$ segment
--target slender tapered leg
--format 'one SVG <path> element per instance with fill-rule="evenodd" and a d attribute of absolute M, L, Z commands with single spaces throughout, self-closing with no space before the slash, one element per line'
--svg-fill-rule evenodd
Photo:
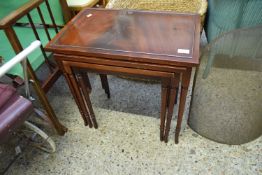
<path fill-rule="evenodd" d="M 85 72 L 81 72 L 81 75 L 84 81 L 85 81 L 85 85 L 88 89 L 89 93 L 91 93 L 92 89 L 88 74 Z"/>
<path fill-rule="evenodd" d="M 183 73 L 182 77 L 180 99 L 179 107 L 178 112 L 177 124 L 176 128 L 175 137 L 175 143 L 178 144 L 179 140 L 179 134 L 181 129 L 181 125 L 185 108 L 186 98 L 190 81 L 191 74 L 192 68 L 188 68 L 186 72 L 184 73 Z"/>
<path fill-rule="evenodd" d="M 68 74 L 64 73 L 64 77 L 65 77 L 67 81 L 67 85 L 68 84 L 72 94 L 77 105 L 79 109 L 81 115 L 84 121 L 85 126 L 89 125 L 88 124 L 88 122 L 86 118 L 81 105 L 80 104 L 79 99 L 78 99 L 72 83 L 71 82 L 70 78 Z"/>
<path fill-rule="evenodd" d="M 168 110 L 166 119 L 166 123 L 164 135 L 164 141 L 167 142 L 168 142 L 168 138 L 170 129 L 171 122 L 173 114 L 174 104 L 175 106 L 175 100 L 177 92 L 177 87 L 176 89 L 177 80 L 179 83 L 179 74 L 177 73 L 176 72 L 173 78 L 171 78 L 170 87 L 169 101 L 168 106 Z"/>
<path fill-rule="evenodd" d="M 100 76 L 102 87 L 105 91 L 105 93 L 106 93 L 108 98 L 110 98 L 110 93 L 109 86 L 108 82 L 107 75 L 103 74 L 100 74 Z"/>
<path fill-rule="evenodd" d="M 80 89 L 79 89 L 76 77 L 72 74 L 69 74 L 69 78 L 72 84 L 72 86 L 74 89 L 75 94 L 77 99 L 78 99 L 79 103 L 79 106 L 80 104 L 82 111 L 83 109 L 84 119 L 85 117 L 84 122 L 86 118 L 87 124 L 90 126 L 88 127 L 92 127 L 92 125 L 88 111 L 88 109 L 86 107 L 85 102 L 82 96 Z"/>
<path fill-rule="evenodd" d="M 177 91 L 175 99 L 175 104 L 177 104 L 178 98 L 179 85 L 180 79 L 180 75 L 178 75 L 178 77 L 176 79 L 175 83 L 176 93 Z"/>
<path fill-rule="evenodd" d="M 167 101 L 168 97 L 168 82 L 166 80 L 162 80 L 161 89 L 161 106 L 160 123 L 160 141 L 163 141 L 164 139 L 164 133 L 166 118 Z"/>
<path fill-rule="evenodd" d="M 173 113 L 173 110 L 175 102 L 175 98 L 176 90 L 173 88 L 171 88 L 170 91 L 169 103 L 168 107 L 168 111 L 166 119 L 166 124 L 164 134 L 164 141 L 166 142 L 168 141 L 168 137 L 170 128 L 171 121 Z"/>
<path fill-rule="evenodd" d="M 44 108 L 47 113 L 49 119 L 52 123 L 54 127 L 59 135 L 64 135 L 67 130 L 67 128 L 60 123 L 55 114 L 53 109 L 50 104 L 43 89 L 41 87 L 40 83 L 35 74 L 29 62 L 27 62 L 27 68 L 28 74 L 33 81 L 33 86 L 38 96 L 40 101 Z M 23 50 L 22 46 L 13 28 L 11 27 L 9 27 L 4 30 L 7 37 L 14 50 L 17 54 Z"/>
<path fill-rule="evenodd" d="M 89 93 L 87 89 L 88 89 L 87 86 L 88 86 L 87 82 L 83 79 L 83 75 L 87 75 L 85 74 L 87 73 L 81 72 L 78 77 L 80 85 L 81 88 L 84 96 L 86 106 L 87 106 L 89 113 L 89 115 L 94 127 L 97 128 L 98 128 L 98 126 L 95 116 L 92 106 L 91 101 L 89 95 Z"/>
<path fill-rule="evenodd" d="M 166 103 L 166 107 L 167 109 L 169 104 L 170 90 L 170 85 L 168 85 L 167 88 L 167 94 Z"/>

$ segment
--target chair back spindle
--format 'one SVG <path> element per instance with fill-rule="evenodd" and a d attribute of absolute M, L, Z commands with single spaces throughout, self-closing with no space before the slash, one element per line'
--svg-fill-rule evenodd
<path fill-rule="evenodd" d="M 47 25 L 46 24 L 41 10 L 40 7 L 37 7 L 37 10 L 39 15 L 44 28 L 46 34 L 49 41 L 51 40 L 51 38 L 47 28 Z"/>
<path fill-rule="evenodd" d="M 53 25 L 56 32 L 57 34 L 58 32 L 58 28 L 55 21 L 54 17 L 49 4 L 48 0 L 44 0 L 48 11 Z"/>

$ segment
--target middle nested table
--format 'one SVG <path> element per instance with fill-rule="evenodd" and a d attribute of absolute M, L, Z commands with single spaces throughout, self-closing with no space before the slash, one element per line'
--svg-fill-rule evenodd
<path fill-rule="evenodd" d="M 109 98 L 110 94 L 106 74 L 123 75 L 129 75 L 133 76 L 159 80 L 161 83 L 161 103 L 160 126 L 160 140 L 167 142 L 168 138 L 174 105 L 180 84 L 181 86 L 178 115 L 175 138 L 175 142 L 177 143 L 184 111 L 187 93 L 190 80 L 192 67 L 198 66 L 199 62 L 200 32 L 200 16 L 196 14 L 185 14 L 170 12 L 140 11 L 130 10 L 89 9 L 85 9 L 78 14 L 72 21 L 68 23 L 52 41 L 47 45 L 45 49 L 54 53 L 54 56 L 65 77 L 86 125 L 97 127 L 97 123 L 89 96 L 91 89 L 86 72 L 92 72 L 99 73 L 102 81 L 102 85 Z"/>

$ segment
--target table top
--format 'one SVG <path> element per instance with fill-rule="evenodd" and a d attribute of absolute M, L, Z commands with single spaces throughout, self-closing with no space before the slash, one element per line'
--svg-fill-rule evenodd
<path fill-rule="evenodd" d="M 161 64 L 190 66 L 199 64 L 200 31 L 200 16 L 196 14 L 185 14 L 170 12 L 142 11 L 132 10 L 94 9 L 86 9 L 81 12 L 61 30 L 59 34 L 45 47 L 46 50 L 56 53 L 96 57 L 100 57 L 108 59 L 117 59 L 131 61 L 146 62 L 150 63 L 152 62 Z"/>

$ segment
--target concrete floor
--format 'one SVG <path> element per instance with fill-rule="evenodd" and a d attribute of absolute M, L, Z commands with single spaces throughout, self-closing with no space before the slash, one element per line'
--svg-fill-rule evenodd
<path fill-rule="evenodd" d="M 168 175 L 179 174 L 183 175 L 188 174 L 237 175 L 257 175 L 262 174 L 262 137 L 259 138 L 249 143 L 237 146 L 233 146 L 217 143 L 204 138 L 197 134 L 187 126 L 185 121 L 188 116 L 188 111 L 190 99 L 190 95 L 188 95 L 187 102 L 187 109 L 185 113 L 179 144 L 174 144 L 174 127 L 176 123 L 175 117 L 177 111 L 175 106 L 174 116 L 168 144 L 159 141 L 160 90 L 160 85 L 140 82 L 131 81 L 112 76 L 109 76 L 109 82 L 111 94 L 111 99 L 107 99 L 105 94 L 101 87 L 99 76 L 91 74 L 90 77 L 93 89 L 91 97 L 96 117 L 99 125 L 98 129 L 92 129 L 85 127 L 72 96 L 62 76 L 47 95 L 53 107 L 58 118 L 69 130 L 64 137 L 56 135 L 52 128 L 45 123 L 34 120 L 35 123 L 49 134 L 55 142 L 57 147 L 57 152 L 53 154 L 46 153 L 26 143 L 24 139 L 19 142 L 22 149 L 22 153 L 6 171 L 15 154 L 15 148 L 18 143 L 17 139 L 12 139 L 8 144 L 0 146 L 0 175 L 4 170 L 6 175 L 35 174 L 66 174 L 70 175 L 87 174 L 103 175 L 128 174 L 163 174 Z M 205 45 L 205 39 L 202 38 L 202 45 Z"/>
<path fill-rule="evenodd" d="M 262 174 L 262 137 L 261 137 L 250 143 L 238 146 L 233 146 L 221 144 L 211 141 L 200 136 L 187 127 L 181 132 L 179 145 L 174 144 L 174 129 L 175 119 L 172 123 L 172 130 L 168 144 L 159 141 L 160 86 L 157 84 L 147 84 L 139 82 L 135 82 L 111 76 L 109 78 L 112 98 L 108 100 L 101 87 L 99 77 L 95 75 L 90 75 L 93 88 L 91 99 L 93 103 L 95 112 L 99 126 L 98 130 L 85 127 L 76 106 L 63 77 L 60 78 L 48 95 L 50 101 L 58 117 L 61 121 L 69 130 L 67 134 L 62 137 L 58 136 L 45 124 L 40 124 L 41 127 L 48 132 L 55 141 L 57 146 L 57 152 L 53 154 L 49 154 L 41 151 L 31 146 L 27 146 L 23 153 L 12 165 L 5 174 L 69 174 L 163 174 L 236 174 L 251 175 Z M 2 171 L 10 155 L 13 155 L 14 142 L 9 145 L 0 148 Z"/>

